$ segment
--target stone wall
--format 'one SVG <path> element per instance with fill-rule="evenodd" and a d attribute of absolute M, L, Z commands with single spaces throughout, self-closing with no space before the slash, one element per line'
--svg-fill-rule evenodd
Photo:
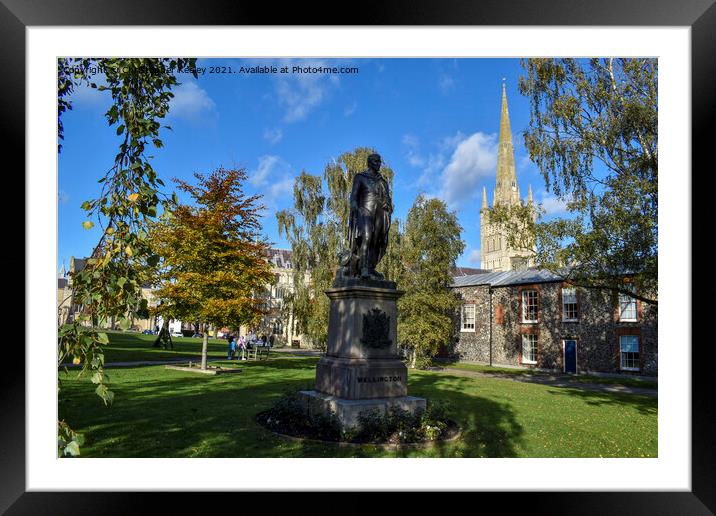
<path fill-rule="evenodd" d="M 459 309 L 454 320 L 455 339 L 453 348 L 450 353 L 452 357 L 460 360 L 490 362 L 490 299 L 489 286 L 473 286 L 457 289 L 463 304 L 475 304 L 475 331 L 461 331 L 461 317 Z"/>
<path fill-rule="evenodd" d="M 594 372 L 651 375 L 658 375 L 657 309 L 637 301 L 638 322 L 620 322 L 619 318 L 617 298 L 607 293 L 577 289 L 577 297 L 579 318 L 577 322 L 563 321 L 562 314 L 561 294 L 562 282 L 536 284 L 488 288 L 484 286 L 455 288 L 466 302 L 475 301 L 477 326 L 475 334 L 456 331 L 454 355 L 461 360 L 476 361 L 488 363 L 490 358 L 490 330 L 492 335 L 492 364 L 563 371 L 563 339 L 573 339 L 577 341 L 577 372 Z M 640 344 L 640 371 L 621 371 L 619 340 L 620 335 L 638 335 Z M 521 292 L 527 289 L 538 290 L 538 323 L 521 322 Z M 522 334 L 537 334 L 537 351 L 536 364 L 524 364 L 522 354 Z M 459 331 L 459 313 L 455 328 Z"/>

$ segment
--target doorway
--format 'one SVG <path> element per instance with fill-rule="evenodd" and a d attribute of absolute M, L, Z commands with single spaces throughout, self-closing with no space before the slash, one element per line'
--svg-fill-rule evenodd
<path fill-rule="evenodd" d="M 573 339 L 565 339 L 563 342 L 563 356 L 564 372 L 566 373 L 573 374 L 577 372 L 577 341 Z"/>

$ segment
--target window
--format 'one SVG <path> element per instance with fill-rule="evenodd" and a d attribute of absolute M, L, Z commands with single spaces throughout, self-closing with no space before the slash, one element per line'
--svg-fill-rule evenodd
<path fill-rule="evenodd" d="M 623 370 L 640 371 L 639 362 L 639 336 L 626 335 L 624 336 L 620 336 L 620 368 Z"/>
<path fill-rule="evenodd" d="M 562 297 L 563 319 L 565 321 L 577 321 L 578 319 L 577 299 L 576 288 L 562 288 Z"/>
<path fill-rule="evenodd" d="M 475 332 L 475 305 L 473 304 L 462 305 L 461 318 L 461 331 L 466 332 L 466 331 Z"/>
<path fill-rule="evenodd" d="M 536 364 L 537 360 L 537 343 L 538 335 L 534 334 L 526 334 L 522 336 L 522 363 L 527 364 Z"/>
<path fill-rule="evenodd" d="M 526 290 L 522 292 L 522 322 L 538 322 L 538 292 L 535 290 Z"/>
<path fill-rule="evenodd" d="M 630 296 L 619 293 L 619 321 L 636 322 L 637 320 L 637 310 L 636 299 Z"/>

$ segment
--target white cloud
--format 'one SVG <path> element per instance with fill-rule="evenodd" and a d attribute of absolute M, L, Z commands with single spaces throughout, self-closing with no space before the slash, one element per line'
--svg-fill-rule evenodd
<path fill-rule="evenodd" d="M 264 186 L 269 183 L 269 180 L 275 180 L 276 176 L 286 174 L 290 169 L 290 165 L 278 156 L 272 155 L 264 155 L 259 158 L 259 163 L 258 168 L 249 174 L 249 182 L 257 187 Z"/>
<path fill-rule="evenodd" d="M 552 215 L 560 213 L 567 213 L 567 201 L 558 198 L 558 197 L 544 193 L 541 200 L 537 202 L 542 205 L 542 207 L 545 211 L 545 215 Z"/>
<path fill-rule="evenodd" d="M 348 117 L 354 114 L 357 109 L 357 103 L 358 102 L 354 101 L 344 109 L 344 116 Z"/>
<path fill-rule="evenodd" d="M 268 143 L 274 144 L 278 143 L 283 137 L 283 131 L 279 128 L 270 129 L 266 128 L 263 133 L 263 138 L 270 142 Z"/>
<path fill-rule="evenodd" d="M 443 169 L 440 179 L 440 197 L 451 205 L 457 205 L 466 200 L 477 195 L 478 191 L 477 185 L 481 178 L 493 176 L 496 170 L 497 142 L 496 135 L 477 132 L 464 139 L 458 143 L 447 166 Z"/>
<path fill-rule="evenodd" d="M 339 80 L 337 75 L 318 73 L 290 73 L 280 75 L 276 84 L 276 92 L 279 104 L 285 109 L 284 122 L 291 123 L 305 119 L 311 111 L 315 110 L 325 99 L 330 89 L 338 84 Z M 324 67 L 329 66 L 329 62 L 322 60 L 301 59 L 299 60 L 281 60 L 278 66 L 288 66 L 291 71 L 293 66 L 308 67 Z M 332 61 L 331 66 L 336 66 Z"/>
<path fill-rule="evenodd" d="M 249 182 L 257 188 L 257 193 L 263 196 L 262 202 L 271 213 L 275 211 L 279 202 L 292 192 L 294 180 L 292 173 L 290 164 L 285 161 L 278 156 L 272 155 L 264 155 L 259 158 L 259 164 L 257 169 L 249 173 Z"/>
<path fill-rule="evenodd" d="M 293 189 L 294 182 L 294 178 L 287 176 L 283 176 L 285 177 L 281 180 L 272 184 L 267 193 L 266 197 L 272 200 L 279 198 L 291 193 Z"/>
<path fill-rule="evenodd" d="M 469 255 L 468 260 L 470 264 L 479 266 L 481 262 L 481 256 L 480 251 L 479 249 L 475 249 L 471 251 Z"/>
<path fill-rule="evenodd" d="M 419 139 L 415 135 L 409 134 L 405 134 L 401 141 L 403 145 L 406 159 L 411 166 L 422 169 L 422 173 L 415 184 L 415 186 L 420 187 L 433 183 L 435 172 L 439 171 L 444 165 L 445 158 L 443 154 L 445 151 L 446 139 L 440 140 L 438 152 L 425 155 L 421 152 Z"/>
<path fill-rule="evenodd" d="M 466 137 L 460 130 L 455 135 L 443 137 L 440 141 L 439 146 L 442 151 L 451 151 L 455 149 Z"/>
<path fill-rule="evenodd" d="M 455 85 L 455 81 L 453 77 L 449 75 L 445 74 L 441 74 L 438 84 L 441 92 L 445 95 L 449 93 L 454 89 Z"/>
<path fill-rule="evenodd" d="M 170 103 L 170 107 L 169 112 L 170 116 L 182 118 L 190 120 L 194 120 L 216 111 L 216 103 L 211 99 L 206 91 L 201 88 L 194 82 L 186 82 L 173 90 L 174 96 Z"/>
<path fill-rule="evenodd" d="M 425 164 L 426 160 L 420 153 L 420 147 L 418 138 L 414 135 L 410 134 L 405 134 L 402 138 L 402 143 L 405 149 L 406 159 L 411 166 L 418 168 L 422 168 Z"/>

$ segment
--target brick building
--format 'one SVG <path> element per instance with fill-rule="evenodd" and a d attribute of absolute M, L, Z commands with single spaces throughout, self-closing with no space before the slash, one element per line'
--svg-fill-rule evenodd
<path fill-rule="evenodd" d="M 632 297 L 577 288 L 562 281 L 560 277 L 545 271 L 529 269 L 520 271 L 495 272 L 455 277 L 453 287 L 463 299 L 460 312 L 455 319 L 455 338 L 448 352 L 455 358 L 500 366 L 510 366 L 564 372 L 584 372 L 619 373 L 656 376 L 658 372 L 657 309 Z"/>

